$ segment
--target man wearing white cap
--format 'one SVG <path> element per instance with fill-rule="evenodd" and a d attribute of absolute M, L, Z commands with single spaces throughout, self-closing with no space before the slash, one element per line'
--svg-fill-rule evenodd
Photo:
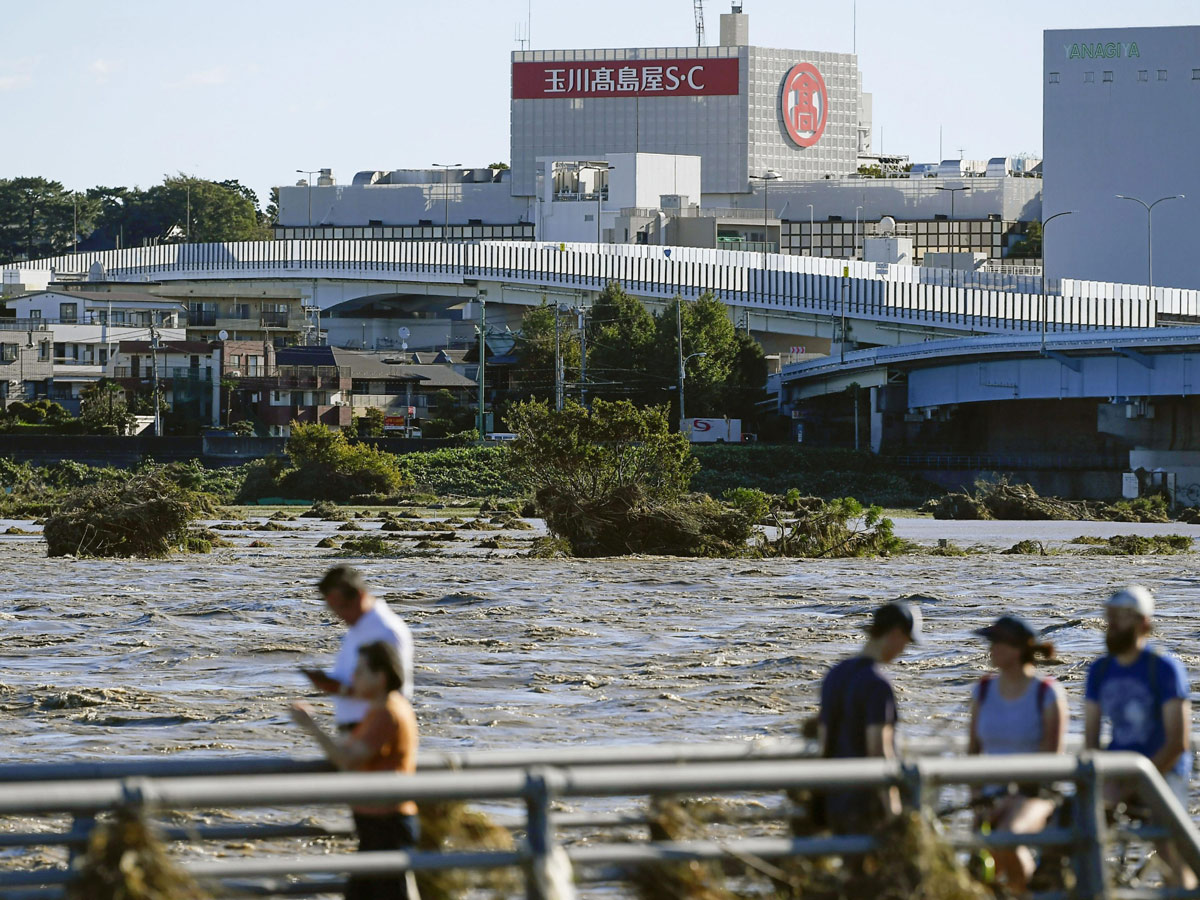
<path fill-rule="evenodd" d="M 1085 692 L 1085 738 L 1088 749 L 1100 749 L 1101 718 L 1110 720 L 1113 736 L 1107 749 L 1140 752 L 1151 760 L 1186 811 L 1192 760 L 1190 744 L 1190 689 L 1186 669 L 1176 658 L 1147 646 L 1154 612 L 1154 600 L 1148 589 L 1137 585 L 1123 588 L 1108 598 L 1105 607 L 1107 623 L 1106 642 L 1108 653 L 1088 667 Z M 1164 847 L 1164 859 L 1171 868 L 1174 882 L 1190 888 L 1196 885 L 1195 876 L 1171 848 Z"/>

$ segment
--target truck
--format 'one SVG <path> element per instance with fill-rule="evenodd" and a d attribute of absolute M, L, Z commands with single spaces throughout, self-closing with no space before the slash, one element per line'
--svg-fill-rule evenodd
<path fill-rule="evenodd" d="M 732 419 L 725 417 L 698 417 L 681 420 L 681 431 L 689 436 L 689 440 L 693 443 L 741 443 L 743 439 L 740 419 Z"/>

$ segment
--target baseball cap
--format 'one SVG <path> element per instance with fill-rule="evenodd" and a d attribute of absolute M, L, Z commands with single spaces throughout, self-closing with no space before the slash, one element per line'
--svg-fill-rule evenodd
<path fill-rule="evenodd" d="M 876 609 L 873 615 L 872 624 L 872 631 L 880 632 L 889 630 L 897 627 L 904 631 L 914 644 L 920 644 L 922 617 L 919 607 L 912 606 L 902 601 L 892 601 Z"/>
<path fill-rule="evenodd" d="M 1019 617 L 1011 615 L 1004 615 L 988 626 L 978 629 L 974 633 L 994 642 L 1018 645 L 1023 645 L 1029 643 L 1036 637 L 1032 628 L 1026 621 Z"/>
<path fill-rule="evenodd" d="M 1133 609 L 1146 618 L 1152 618 L 1154 613 L 1154 600 L 1152 594 L 1145 587 L 1138 585 L 1129 585 L 1118 590 L 1107 599 L 1105 606 L 1109 608 L 1124 608 Z"/>

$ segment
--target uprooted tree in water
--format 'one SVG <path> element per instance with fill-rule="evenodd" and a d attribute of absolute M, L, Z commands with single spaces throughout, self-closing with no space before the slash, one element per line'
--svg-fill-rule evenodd
<path fill-rule="evenodd" d="M 215 535 L 193 532 L 189 527 L 192 522 L 213 509 L 210 498 L 181 486 L 160 467 L 151 467 L 123 477 L 119 476 L 76 488 L 66 495 L 58 510 L 47 520 L 44 530 L 49 556 L 163 557 L 175 550 L 207 551 L 213 544 Z"/>
<path fill-rule="evenodd" d="M 696 556 L 728 556 L 742 554 L 753 532 L 753 522 L 743 511 L 729 508 L 707 496 L 688 494 L 689 481 L 698 468 L 685 435 L 670 431 L 665 407 L 638 408 L 628 401 L 595 401 L 591 410 L 569 401 L 562 411 L 554 411 L 543 401 L 531 400 L 515 405 L 507 416 L 510 428 L 520 437 L 511 447 L 510 470 L 532 489 L 552 535 L 568 544 L 573 555 L 591 557 L 639 553 Z"/>

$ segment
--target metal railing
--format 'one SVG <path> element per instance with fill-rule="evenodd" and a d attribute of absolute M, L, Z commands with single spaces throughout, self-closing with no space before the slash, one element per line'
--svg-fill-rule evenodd
<path fill-rule="evenodd" d="M 435 852 L 399 851 L 340 854 L 327 852 L 214 859 L 182 864 L 197 878 L 214 881 L 325 876 L 325 880 L 288 883 L 289 895 L 325 893 L 336 888 L 330 875 L 378 875 L 411 870 L 522 868 L 529 898 L 544 900 L 557 896 L 547 887 L 565 863 L 584 872 L 684 861 L 826 856 L 868 852 L 877 846 L 876 838 L 864 834 L 788 838 L 758 834 L 718 840 L 628 842 L 596 839 L 565 847 L 556 840 L 556 827 L 622 825 L 639 820 L 626 816 L 570 816 L 554 813 L 556 800 L 691 794 L 773 794 L 796 789 L 812 790 L 898 788 L 909 809 L 933 810 L 941 788 L 1010 782 L 1075 785 L 1071 826 L 1056 825 L 1034 835 L 997 832 L 950 838 L 959 848 L 1021 846 L 1069 848 L 1078 885 L 1071 896 L 1115 898 L 1200 897 L 1200 892 L 1112 887 L 1105 854 L 1112 832 L 1106 820 L 1101 788 L 1108 779 L 1133 782 L 1158 828 L 1124 828 L 1121 836 L 1147 840 L 1170 838 L 1189 867 L 1200 871 L 1200 834 L 1147 758 L 1133 753 L 847 760 L 797 759 L 794 754 L 812 749 L 801 741 L 765 744 L 586 748 L 513 754 L 470 754 L 442 756 L 423 754 L 417 776 L 323 772 L 315 761 L 164 760 L 73 765 L 0 766 L 0 816 L 73 815 L 76 821 L 67 832 L 3 835 L 0 846 L 80 845 L 94 815 L 117 809 L 153 811 L 461 800 L 519 803 L 524 813 L 517 825 L 526 837 L 514 850 Z M 51 889 L 69 884 L 76 874 L 70 865 L 0 873 L 0 897 L 15 897 L 20 889 Z M 232 840 L 245 836 L 237 826 L 169 830 L 167 837 L 191 840 Z M 254 838 L 335 833 L 309 824 L 306 832 L 259 825 Z M 780 806 L 775 818 L 785 821 L 791 809 Z"/>
<path fill-rule="evenodd" d="M 884 322 L 916 322 L 952 330 L 1005 333 L 1023 332 L 1062 331 L 1154 326 L 1158 309 L 1175 316 L 1200 311 L 1200 291 L 1107 284 L 1064 280 L 1042 306 L 1040 278 L 932 269 L 780 254 L 759 254 L 698 248 L 621 245 L 473 242 L 465 243 L 346 240 L 293 240 L 171 245 L 32 260 L 26 267 L 64 273 L 98 263 L 104 266 L 110 280 L 240 278 L 334 278 L 449 282 L 491 280 L 514 284 L 599 291 L 614 281 L 636 296 L 661 299 L 692 298 L 709 291 L 727 303 L 802 315 L 839 315 L 843 309 L 854 318 Z"/>

